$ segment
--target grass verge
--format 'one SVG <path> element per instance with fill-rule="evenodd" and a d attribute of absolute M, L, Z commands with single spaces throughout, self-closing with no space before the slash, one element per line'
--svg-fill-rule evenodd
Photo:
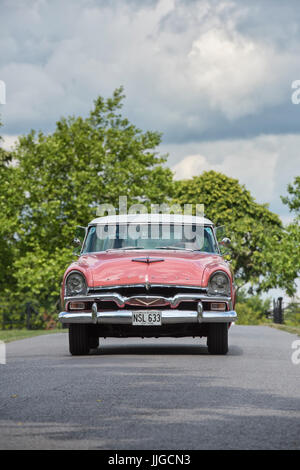
<path fill-rule="evenodd" d="M 5 343 L 13 341 L 41 335 L 53 334 L 54 333 L 66 332 L 67 331 L 63 329 L 41 330 L 34 330 L 16 329 L 12 329 L 10 330 L 0 330 L 0 340 L 5 342 Z"/>
<path fill-rule="evenodd" d="M 294 334 L 298 334 L 296 335 L 300 336 L 300 326 L 291 326 L 283 324 L 267 323 L 266 322 L 265 326 L 269 326 L 280 330 L 288 332 Z"/>

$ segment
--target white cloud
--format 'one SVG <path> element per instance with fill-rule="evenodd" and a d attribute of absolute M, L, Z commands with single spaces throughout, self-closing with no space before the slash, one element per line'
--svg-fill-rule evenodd
<path fill-rule="evenodd" d="M 5 50 L 0 60 L 0 78 L 7 82 L 7 104 L 3 112 L 5 124 L 13 132 L 25 132 L 32 127 L 49 130 L 61 115 L 87 113 L 98 94 L 110 95 L 115 87 L 123 83 L 127 95 L 126 110 L 139 127 L 159 129 L 167 134 L 186 139 L 188 135 L 214 131 L 220 120 L 237 122 L 238 118 L 251 115 L 284 103 L 290 104 L 290 83 L 300 75 L 298 56 L 300 52 L 299 43 L 291 41 L 296 33 L 286 27 L 285 50 L 280 50 L 270 37 L 265 41 L 241 30 L 240 25 L 246 22 L 251 10 L 247 3 L 204 1 L 183 2 L 172 0 L 161 0 L 157 2 L 126 2 L 66 1 L 62 2 L 29 0 L 26 4 L 14 1 L 4 2 L 2 23 L 0 38 Z"/>
<path fill-rule="evenodd" d="M 176 165 L 174 166 L 175 174 L 178 179 L 187 178 L 205 171 L 212 170 L 226 174 L 234 178 L 239 179 L 241 183 L 252 189 L 253 193 L 265 201 L 271 200 L 273 196 L 275 181 L 275 173 L 277 161 L 279 156 L 275 146 L 270 143 L 270 137 L 266 136 L 247 140 L 221 141 L 210 143 L 211 149 L 208 155 L 212 155 L 212 152 L 219 156 L 220 161 L 214 162 L 211 158 L 202 154 L 188 155 Z"/>
<path fill-rule="evenodd" d="M 282 84 L 287 70 L 291 69 L 294 62 L 294 54 L 282 53 L 279 57 L 273 48 L 268 45 L 248 38 L 237 32 L 231 24 L 225 24 L 202 34 L 193 43 L 191 50 L 188 55 L 189 63 L 189 74 L 195 90 L 208 98 L 209 104 L 212 108 L 221 111 L 231 120 L 249 114 L 253 114 L 267 105 L 276 105 L 284 99 L 286 92 Z"/>
<path fill-rule="evenodd" d="M 2 141 L 0 141 L 0 147 L 1 147 L 6 150 L 12 150 L 12 149 L 15 145 L 18 139 L 18 136 L 16 135 L 4 135 L 0 137 L 2 137 Z"/>
<path fill-rule="evenodd" d="M 293 219 L 287 207 L 282 204 L 280 196 L 286 194 L 287 185 L 291 183 L 300 170 L 300 160 L 298 150 L 300 146 L 300 133 L 290 135 L 262 135 L 254 138 L 191 143 L 187 145 L 165 145 L 161 147 L 162 152 L 169 153 L 169 161 L 177 179 L 188 178 L 206 171 L 212 170 L 223 173 L 231 177 L 236 178 L 249 189 L 258 202 L 265 203 L 270 203 L 270 208 L 279 214 L 285 224 Z"/>
<path fill-rule="evenodd" d="M 166 144 L 161 147 L 170 153 L 169 165 L 176 166 L 177 174 L 186 177 L 207 169 L 214 169 L 235 177 L 247 186 L 259 201 L 267 202 L 285 218 L 289 216 L 279 197 L 299 171 L 299 135 L 296 134 L 300 107 L 291 104 L 291 82 L 300 78 L 300 33 L 297 9 L 293 12 L 284 5 L 268 10 L 263 2 L 216 1 L 212 0 L 190 1 L 162 0 L 154 2 L 75 0 L 29 0 L 25 3 L 14 0 L 2 0 L 0 40 L 4 47 L 0 59 L 0 77 L 7 85 L 6 105 L 1 107 L 2 119 L 5 126 L 1 131 L 13 135 L 27 132 L 32 128 L 49 132 L 62 115 L 76 114 L 85 115 L 90 109 L 93 101 L 99 94 L 109 96 L 116 87 L 123 83 L 127 97 L 124 111 L 138 127 L 163 131 Z M 289 131 L 287 120 L 294 128 Z M 267 20 L 272 13 L 272 24 Z M 271 135 L 257 136 L 266 132 Z M 285 136 L 281 132 L 292 132 Z"/>

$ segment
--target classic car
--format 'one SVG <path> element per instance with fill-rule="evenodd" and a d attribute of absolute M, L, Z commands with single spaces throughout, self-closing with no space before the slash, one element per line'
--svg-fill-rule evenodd
<path fill-rule="evenodd" d="M 116 337 L 121 338 L 132 337 L 153 338 L 166 337 L 206 337 L 209 354 L 226 354 L 228 350 L 228 332 L 230 325 L 238 318 L 234 310 L 235 298 L 235 291 L 232 272 L 229 264 L 222 255 L 213 222 L 203 217 L 162 214 L 139 214 L 135 215 L 107 216 L 94 219 L 88 225 L 78 258 L 67 269 L 63 278 L 61 299 L 64 311 L 60 312 L 59 319 L 69 330 L 69 347 L 71 355 L 83 355 L 99 346 L 99 338 Z M 229 245 L 230 239 L 224 239 L 220 244 Z"/>

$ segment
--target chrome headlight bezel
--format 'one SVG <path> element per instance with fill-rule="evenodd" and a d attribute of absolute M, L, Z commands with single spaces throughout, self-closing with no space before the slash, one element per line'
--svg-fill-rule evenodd
<path fill-rule="evenodd" d="M 70 297 L 82 295 L 86 295 L 87 293 L 87 283 L 84 275 L 79 271 L 74 270 L 67 274 L 65 285 L 65 295 L 66 297 Z M 77 288 L 76 288 L 73 283 L 73 287 L 70 285 L 72 280 L 73 278 L 73 282 L 76 278 L 77 282 Z"/>
<path fill-rule="evenodd" d="M 223 271 L 219 270 L 212 273 L 209 279 L 208 286 L 208 293 L 211 295 L 221 295 L 228 296 L 228 298 L 231 294 L 231 284 L 230 279 L 227 273 Z"/>

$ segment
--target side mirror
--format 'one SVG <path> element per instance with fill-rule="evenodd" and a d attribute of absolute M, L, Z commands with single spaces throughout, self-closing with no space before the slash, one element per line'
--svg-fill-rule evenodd
<path fill-rule="evenodd" d="M 77 226 L 76 225 L 75 236 L 72 243 L 75 248 L 74 252 L 73 250 L 73 255 L 77 256 L 81 256 L 80 255 L 81 248 L 82 246 L 86 235 L 87 227 Z M 79 251 L 78 249 L 79 247 Z"/>
<path fill-rule="evenodd" d="M 226 249 L 230 247 L 231 243 L 231 240 L 229 238 L 225 237 L 219 242 L 220 248 L 220 252 L 223 257 L 226 256 L 230 255 L 230 252 L 226 250 Z"/>
<path fill-rule="evenodd" d="M 82 243 L 80 239 L 75 237 L 73 240 L 73 246 L 76 248 L 73 252 L 73 255 L 78 257 L 79 255 L 80 257 L 80 249 Z M 79 250 L 76 250 L 78 249 L 79 247 Z"/>
<path fill-rule="evenodd" d="M 77 247 L 81 246 L 81 242 L 79 238 L 74 238 L 73 240 L 73 244 L 76 248 Z"/>
<path fill-rule="evenodd" d="M 223 240 L 219 242 L 219 244 L 225 247 L 229 247 L 231 244 L 231 240 L 228 238 L 226 237 L 222 239 Z"/>

